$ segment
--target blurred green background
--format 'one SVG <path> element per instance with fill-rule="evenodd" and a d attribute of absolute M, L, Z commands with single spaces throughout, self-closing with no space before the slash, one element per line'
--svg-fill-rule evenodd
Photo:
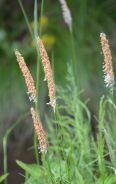
<path fill-rule="evenodd" d="M 116 62 L 116 20 L 116 0 L 110 0 L 102 1 L 98 0 L 67 0 L 67 3 L 72 15 L 73 21 L 73 32 L 75 44 L 77 70 L 79 83 L 79 90 L 84 89 L 82 96 L 83 101 L 90 98 L 88 105 L 92 115 L 92 131 L 95 132 L 96 124 L 94 117 L 98 115 L 99 101 L 100 97 L 104 94 L 108 95 L 108 89 L 106 89 L 103 78 L 102 65 L 103 67 L 103 55 L 101 50 L 100 37 L 100 33 L 103 32 L 107 35 L 109 42 L 113 59 L 114 72 L 115 72 Z M 25 85 L 25 82 L 15 57 L 14 50 L 17 49 L 21 52 L 31 72 L 34 79 L 36 78 L 36 72 L 37 54 L 34 43 L 31 37 L 18 1 L 6 0 L 0 0 L 0 85 L 1 83 L 0 92 L 0 140 L 2 138 L 6 131 L 22 114 L 28 111 L 33 103 L 28 101 L 27 89 Z M 44 4 L 44 15 L 42 19 L 42 27 L 43 27 L 41 39 L 42 39 L 48 53 L 50 60 L 54 60 L 54 68 L 55 84 L 65 88 L 67 71 L 67 63 L 73 62 L 71 47 L 70 34 L 67 26 L 64 22 L 62 16 L 62 12 L 60 4 L 58 0 L 46 0 Z M 33 151 L 26 151 L 28 147 L 33 145 L 33 125 L 30 116 L 29 116 L 18 124 L 9 137 L 8 144 L 8 156 L 9 162 L 8 168 L 10 173 L 9 183 L 14 183 L 15 179 L 13 177 L 15 172 L 15 177 L 18 178 L 18 172 L 16 169 L 15 159 L 19 159 L 26 162 L 30 163 L 34 162 L 35 157 Z M 39 106 L 41 121 L 45 128 L 45 115 L 50 115 L 51 108 L 45 104 L 49 102 L 46 83 L 43 82 L 44 76 L 42 66 L 40 66 L 40 75 L 39 98 Z M 22 2 L 28 17 L 32 30 L 33 30 L 34 1 L 23 0 Z M 3 174 L 3 158 L 2 141 L 1 141 L 0 148 L 0 174 Z M 41 1 L 38 1 L 38 29 L 40 24 L 39 18 L 40 16 L 40 11 Z M 20 180 L 16 183 L 23 181 L 23 177 L 19 176 Z"/>

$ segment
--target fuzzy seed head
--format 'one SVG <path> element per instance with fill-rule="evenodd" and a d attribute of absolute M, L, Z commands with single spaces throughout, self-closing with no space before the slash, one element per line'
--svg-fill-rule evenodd
<path fill-rule="evenodd" d="M 37 39 L 38 47 L 39 45 L 40 54 L 42 61 L 43 66 L 45 75 L 45 80 L 47 80 L 49 93 L 50 102 L 47 104 L 50 104 L 54 109 L 55 112 L 56 101 L 55 92 L 56 94 L 55 88 L 55 84 L 54 84 L 52 71 L 50 63 L 49 58 L 43 44 L 41 39 L 38 37 Z"/>
<path fill-rule="evenodd" d="M 60 4 L 61 2 L 62 12 L 64 21 L 68 26 L 71 33 L 72 31 L 72 18 L 70 10 L 67 5 L 66 1 L 64 0 L 59 0 Z"/>
<path fill-rule="evenodd" d="M 22 56 L 18 50 L 15 50 L 15 54 L 18 62 L 19 64 L 19 66 L 22 72 L 25 79 L 25 82 L 27 86 L 28 90 L 27 94 L 30 94 L 30 98 L 29 96 L 30 102 L 32 99 L 35 103 L 36 101 L 36 91 L 34 83 L 34 81 L 28 68 L 26 65 L 26 64 L 23 57 Z"/>
<path fill-rule="evenodd" d="M 101 33 L 100 35 L 101 39 L 101 43 L 102 49 L 104 56 L 103 73 L 104 71 L 104 82 L 106 83 L 106 87 L 110 87 L 111 89 L 112 90 L 113 90 L 113 86 L 115 82 L 114 80 L 114 76 L 112 63 L 112 59 L 111 52 L 109 47 L 108 40 L 107 41 L 105 33 Z"/>
<path fill-rule="evenodd" d="M 39 146 L 40 152 L 45 152 L 46 154 L 47 150 L 47 146 L 46 139 L 43 127 L 38 117 L 38 116 L 33 108 L 33 107 L 30 109 L 33 121 L 34 125 L 38 138 L 40 146 L 40 148 Z"/>

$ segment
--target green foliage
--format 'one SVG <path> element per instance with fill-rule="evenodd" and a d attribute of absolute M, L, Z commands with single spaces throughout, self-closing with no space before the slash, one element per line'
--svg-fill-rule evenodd
<path fill-rule="evenodd" d="M 1 176 L 0 177 L 0 183 L 5 180 L 5 178 L 10 174 L 7 173 Z"/>
<path fill-rule="evenodd" d="M 13 124 L 12 125 L 7 131 L 4 136 L 3 139 L 3 145 L 4 159 L 4 176 L 8 175 L 7 174 L 7 143 L 8 137 L 9 135 L 18 123 L 24 118 L 28 115 L 29 115 L 29 112 L 26 113 L 22 116 Z M 7 179 L 5 176 L 4 181 L 5 179 L 5 184 L 7 183 Z"/>
<path fill-rule="evenodd" d="M 47 153 L 42 155 L 42 167 L 34 164 L 34 168 L 32 165 L 25 164 L 21 162 L 17 162 L 25 171 L 29 173 L 29 177 L 26 178 L 26 183 L 39 183 L 43 182 L 51 184 L 62 183 L 60 184 L 78 183 L 82 184 L 89 183 L 98 183 L 111 184 L 116 181 L 115 174 L 112 174 L 112 170 L 107 168 L 111 164 L 105 160 L 104 149 L 107 154 L 107 148 L 104 147 L 104 142 L 105 142 L 103 134 L 103 129 L 105 126 L 106 103 L 110 101 L 103 96 L 100 101 L 99 114 L 99 131 L 97 141 L 96 143 L 94 142 L 90 127 L 91 116 L 89 111 L 87 107 L 87 100 L 84 104 L 81 99 L 82 91 L 79 92 L 75 85 L 73 73 L 72 75 L 73 69 L 68 64 L 68 73 L 66 78 L 68 82 L 64 87 L 57 86 L 57 105 L 55 114 L 55 118 L 51 119 L 46 116 L 46 121 L 48 124 L 48 128 L 49 130 L 47 136 L 48 149 Z M 35 174 L 38 178 L 38 181 L 35 176 Z M 110 149 L 108 153 L 110 155 Z"/>
<path fill-rule="evenodd" d="M 41 175 L 41 171 L 39 166 L 35 164 L 26 164 L 20 161 L 16 160 L 16 163 L 28 173 L 35 179 L 38 179 Z"/>
<path fill-rule="evenodd" d="M 116 167 L 115 162 L 116 152 L 116 116 L 114 112 L 116 106 L 112 95 L 106 99 L 104 95 L 101 97 L 103 88 L 99 86 L 104 84 L 99 80 L 102 75 L 101 65 L 98 61 L 102 61 L 100 53 L 99 33 L 106 28 L 109 34 L 114 27 L 107 26 L 110 21 L 113 22 L 112 18 L 106 14 L 108 10 L 102 11 L 103 8 L 107 6 L 110 1 L 104 2 L 100 5 L 99 5 L 98 1 L 92 3 L 90 8 L 90 1 L 73 1 L 69 0 L 68 2 L 71 8 L 73 17 L 73 33 L 70 34 L 66 26 L 62 21 L 61 14 L 59 15 L 60 6 L 58 2 L 46 1 L 45 6 L 50 10 L 52 10 L 51 14 L 56 15 L 53 18 L 48 11 L 45 11 L 50 20 L 48 32 L 54 36 L 56 40 L 54 51 L 52 54 L 54 75 L 57 88 L 57 104 L 55 114 L 51 113 L 44 115 L 47 123 L 48 131 L 46 134 L 48 149 L 46 154 L 42 153 L 41 157 L 41 161 L 39 164 L 39 153 L 37 147 L 37 138 L 34 131 L 34 145 L 36 160 L 36 164 L 27 164 L 17 160 L 16 162 L 25 172 L 25 184 L 41 184 L 45 183 L 50 184 L 87 184 L 111 184 L 116 182 L 116 177 L 115 173 Z M 0 29 L 0 39 L 3 43 L 0 47 L 2 58 L 4 55 L 8 58 L 7 65 L 7 69 L 3 71 L 4 59 L 0 66 L 0 81 L 3 88 L 0 93 L 2 97 L 0 110 L 4 112 L 3 116 L 7 115 L 14 114 L 17 104 L 19 108 L 24 109 L 28 108 L 23 92 L 20 87 L 22 80 L 19 76 L 21 76 L 15 64 L 10 62 L 15 60 L 13 54 L 15 47 L 19 48 L 25 59 L 35 59 L 35 57 L 30 56 L 35 54 L 34 49 L 30 45 L 30 36 L 28 36 L 26 44 L 16 41 L 11 44 L 11 49 L 9 52 L 10 42 L 5 29 Z M 38 104 L 45 104 L 42 95 L 46 93 L 46 88 L 42 88 L 43 81 L 40 82 L 43 76 L 39 53 L 36 46 L 37 54 L 36 52 L 37 62 L 30 64 L 34 66 L 32 71 L 36 76 L 36 88 L 39 102 L 35 106 L 37 112 L 39 108 Z M 18 0 L 31 36 L 34 41 L 38 33 L 37 1 L 35 0 L 34 7 L 34 30 L 32 30 L 28 17 L 21 1 L 22 0 Z M 10 133 L 22 118 L 21 116 L 6 132 L 3 138 L 4 158 L 4 175 L 0 177 L 0 182 L 4 180 L 7 183 L 6 177 L 8 176 L 7 171 L 7 140 Z M 11 81 L 15 85 L 8 88 L 13 98 L 13 105 L 11 104 L 10 97 L 8 103 L 6 96 L 1 94 L 6 90 L 9 83 L 8 79 L 11 74 Z M 89 109 L 89 107 L 95 112 L 97 121 L 97 130 L 94 135 L 91 129 L 91 125 L 93 116 Z M 44 4 L 44 1 L 42 0 L 41 9 L 39 33 L 39 37 L 43 34 L 42 29 L 42 20 Z M 44 114 L 44 110 L 49 108 L 44 105 L 40 105 L 40 117 L 43 118 Z M 90 95 L 91 99 L 83 100 Z M 7 104 L 8 108 L 3 108 L 4 104 Z M 104 20 L 108 20 L 105 26 L 104 24 Z M 11 67 L 11 73 L 9 75 L 9 67 Z M 41 114 L 41 108 L 43 112 L 43 117 Z M 98 8 L 98 15 L 95 13 Z M 98 105 L 100 103 L 99 108 L 95 109 Z M 14 98 L 14 94 L 16 94 L 17 98 Z M 99 102 L 98 97 L 102 98 Z M 96 140 L 94 140 L 94 136 L 96 136 Z M 18 32 L 14 34 L 17 36 Z M 96 34 L 98 39 L 96 41 Z M 55 53 L 55 57 L 53 58 L 54 53 Z M 79 8 L 77 12 L 77 7 Z"/>
<path fill-rule="evenodd" d="M 116 175 L 114 173 L 113 175 L 107 176 L 105 176 L 104 181 L 105 184 L 114 184 L 115 181 L 116 183 Z M 94 183 L 92 184 L 102 184 L 103 183 L 101 178 L 99 179 Z"/>

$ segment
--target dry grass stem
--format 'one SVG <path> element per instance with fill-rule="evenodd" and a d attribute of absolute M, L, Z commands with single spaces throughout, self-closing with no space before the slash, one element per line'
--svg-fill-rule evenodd
<path fill-rule="evenodd" d="M 43 44 L 41 39 L 38 37 L 37 39 L 38 47 L 39 45 L 40 54 L 42 61 L 42 62 L 44 69 L 45 76 L 45 80 L 47 80 L 48 84 L 49 94 L 50 102 L 47 104 L 50 104 L 54 109 L 55 110 L 56 103 L 56 99 L 55 94 L 56 93 L 55 89 L 55 85 L 53 79 L 52 71 L 50 63 L 49 58 Z"/>
<path fill-rule="evenodd" d="M 64 20 L 64 21 L 68 26 L 71 33 L 72 31 L 72 18 L 70 10 L 67 5 L 66 1 L 64 0 L 59 0 L 59 1 L 61 4 L 62 8 L 62 12 Z"/>
<path fill-rule="evenodd" d="M 111 52 L 109 46 L 107 38 L 106 40 L 106 35 L 103 33 L 100 34 L 101 40 L 102 49 L 104 56 L 104 60 L 105 64 L 103 66 L 103 71 L 105 75 L 104 76 L 104 80 L 106 84 L 106 87 L 110 87 L 111 89 L 112 90 L 113 90 L 113 86 L 115 82 L 114 81 L 114 76 L 112 63 L 112 59 Z"/>
<path fill-rule="evenodd" d="M 30 109 L 31 112 L 34 125 L 38 138 L 40 146 L 40 148 L 39 146 L 40 152 L 47 152 L 47 146 L 46 139 L 42 124 L 40 122 L 38 116 L 33 108 Z"/>
<path fill-rule="evenodd" d="M 19 64 L 19 66 L 22 72 L 25 79 L 25 82 L 27 86 L 28 90 L 28 92 L 26 93 L 31 94 L 29 98 L 31 102 L 32 99 L 35 103 L 36 101 L 36 91 L 34 83 L 34 81 L 28 68 L 26 65 L 26 64 L 23 57 L 22 56 L 18 50 L 15 50 L 15 54 L 18 62 Z"/>

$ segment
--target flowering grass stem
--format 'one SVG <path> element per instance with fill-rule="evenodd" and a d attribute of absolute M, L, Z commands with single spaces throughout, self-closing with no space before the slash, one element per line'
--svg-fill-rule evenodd
<path fill-rule="evenodd" d="M 53 75 L 50 62 L 49 59 L 49 58 L 46 51 L 42 41 L 38 36 L 37 41 L 40 52 L 40 55 L 42 60 L 43 68 L 44 68 L 45 78 L 44 80 L 47 80 L 49 93 L 50 102 L 46 104 L 50 104 L 53 108 L 55 112 L 56 100 L 55 93 L 56 93 L 55 89 L 55 85 L 53 79 Z"/>
<path fill-rule="evenodd" d="M 46 154 L 47 150 L 47 146 L 46 139 L 43 127 L 41 123 L 37 114 L 33 108 L 30 109 L 33 121 L 34 125 L 38 138 L 40 146 L 40 148 L 39 146 L 40 152 L 45 152 Z"/>
<path fill-rule="evenodd" d="M 106 87 L 109 87 L 112 91 L 113 94 L 113 86 L 115 82 L 114 80 L 114 76 L 112 63 L 112 59 L 111 52 L 109 47 L 108 40 L 107 41 L 105 33 L 101 33 L 100 35 L 101 41 L 102 50 L 104 55 L 104 62 L 103 66 L 104 78 L 104 82 L 106 83 Z"/>

